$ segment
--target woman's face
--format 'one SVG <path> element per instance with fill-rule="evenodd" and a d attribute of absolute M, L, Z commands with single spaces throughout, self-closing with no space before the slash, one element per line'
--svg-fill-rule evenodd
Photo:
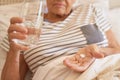
<path fill-rule="evenodd" d="M 62 16 L 65 15 L 69 14 L 72 8 L 72 7 L 76 0 L 47 0 L 48 13 L 52 13 L 53 14 Z"/>

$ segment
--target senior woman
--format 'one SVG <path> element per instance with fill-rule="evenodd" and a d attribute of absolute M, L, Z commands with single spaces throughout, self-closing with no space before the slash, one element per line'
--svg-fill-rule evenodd
<path fill-rule="evenodd" d="M 112 28 L 106 19 L 101 9 L 98 8 L 91 4 L 81 5 L 73 9 L 73 4 L 74 4 L 76 0 L 47 0 L 48 13 L 45 14 L 44 19 L 44 25 L 41 30 L 42 31 L 41 33 L 40 40 L 37 46 L 36 46 L 31 49 L 28 47 L 18 44 L 12 41 L 12 39 L 25 39 L 27 36 L 27 29 L 24 27 L 19 26 L 21 25 L 16 25 L 16 23 L 21 23 L 23 22 L 22 18 L 17 17 L 13 17 L 10 22 L 11 23 L 9 29 L 8 28 L 8 33 L 10 45 L 9 51 L 8 51 L 6 60 L 3 71 L 2 72 L 2 80 L 24 80 L 25 75 L 28 70 L 29 70 L 34 74 L 32 75 L 38 74 L 39 76 L 40 77 L 36 80 L 63 80 L 68 76 L 71 71 L 75 71 L 81 73 L 88 69 L 91 64 L 95 61 L 95 58 L 103 58 L 103 57 L 117 53 L 120 53 L 120 46 L 114 36 L 110 28 Z M 20 54 L 20 50 L 24 51 L 24 54 Z M 62 59 L 59 60 L 60 57 L 65 57 Z M 68 58 L 63 56 L 69 56 Z M 35 76 L 34 76 L 33 80 L 34 80 Z M 16 31 L 16 33 L 13 32 Z M 59 62 L 54 62 L 57 61 Z"/>

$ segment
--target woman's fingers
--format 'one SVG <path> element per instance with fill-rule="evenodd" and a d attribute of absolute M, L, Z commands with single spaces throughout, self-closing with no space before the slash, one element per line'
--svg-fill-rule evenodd
<path fill-rule="evenodd" d="M 99 47 L 95 44 L 91 44 L 93 45 L 89 45 L 85 47 L 85 49 L 87 53 L 91 53 L 87 55 L 90 55 L 96 58 L 103 58 L 104 56 L 104 55 L 101 51 Z"/>
<path fill-rule="evenodd" d="M 26 38 L 27 36 L 27 29 L 23 27 L 20 26 L 22 25 L 19 25 L 11 24 L 8 30 L 8 36 L 10 41 L 13 39 L 21 39 L 22 40 Z"/>
<path fill-rule="evenodd" d="M 28 32 L 27 28 L 23 27 L 22 23 L 23 21 L 23 19 L 18 17 L 13 17 L 12 19 L 11 17 L 10 24 L 11 22 L 10 26 L 8 30 L 8 34 L 10 45 L 10 49 L 16 52 L 20 50 L 24 51 L 28 49 L 29 49 L 29 47 L 16 43 L 16 41 L 14 41 L 15 39 L 22 40 L 27 38 L 27 34 Z"/>
<path fill-rule="evenodd" d="M 27 38 L 27 35 L 22 33 L 16 32 L 12 32 L 14 33 L 10 33 L 8 36 L 10 41 L 13 39 L 18 39 L 22 40 Z"/>
<path fill-rule="evenodd" d="M 98 53 L 94 52 L 93 54 L 92 52 L 93 57 L 98 58 L 104 58 L 105 55 L 102 53 Z"/>
<path fill-rule="evenodd" d="M 20 50 L 24 51 L 28 49 L 29 49 L 29 47 L 19 44 L 12 40 L 17 39 L 22 40 L 26 38 L 28 36 L 23 34 L 24 33 L 14 32 L 16 33 L 11 33 L 8 35 L 10 44 L 10 48 L 16 52 Z"/>
<path fill-rule="evenodd" d="M 105 55 L 101 52 L 99 47 L 95 44 L 92 45 L 91 44 L 89 50 L 90 48 L 91 52 L 92 56 L 96 58 L 103 58 L 104 56 Z"/>
<path fill-rule="evenodd" d="M 27 33 L 28 32 L 27 29 L 28 28 L 26 28 L 21 25 L 17 24 L 11 24 L 8 30 L 8 33 L 10 33 L 14 31 L 23 33 Z"/>
<path fill-rule="evenodd" d="M 23 19 L 19 17 L 13 17 L 10 19 L 10 23 L 13 24 L 18 23 L 22 23 L 23 21 Z"/>

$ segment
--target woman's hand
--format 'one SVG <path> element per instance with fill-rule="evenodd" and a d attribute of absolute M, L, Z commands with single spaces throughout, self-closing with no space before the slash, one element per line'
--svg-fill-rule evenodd
<path fill-rule="evenodd" d="M 25 72 L 26 70 L 24 69 L 27 69 L 27 66 L 24 61 L 23 55 L 20 55 L 20 50 L 21 50 L 23 51 L 28 49 L 28 47 L 18 44 L 13 41 L 13 39 L 17 39 L 22 40 L 26 38 L 27 36 L 28 31 L 27 30 L 24 26 L 23 28 L 20 24 L 24 21 L 22 19 L 17 17 L 13 17 L 12 19 L 11 17 L 10 24 L 8 31 L 8 36 L 10 44 L 10 48 L 6 58 L 6 61 L 4 67 L 2 71 L 1 79 L 4 80 L 19 80 L 23 77 L 26 72 Z M 20 73 L 22 73 L 23 76 L 22 77 Z M 22 63 L 22 67 L 20 66 Z"/>
<path fill-rule="evenodd" d="M 13 41 L 13 39 L 17 39 L 22 40 L 26 38 L 27 36 L 27 31 L 28 33 L 27 28 L 23 27 L 21 26 L 23 25 L 19 25 L 23 22 L 23 19 L 18 17 L 13 17 L 12 19 L 11 17 L 10 24 L 8 31 L 8 36 L 10 44 L 10 51 L 9 49 L 10 53 L 12 51 L 14 53 L 18 52 L 20 50 L 24 51 L 28 49 L 28 47 L 18 44 Z"/>
<path fill-rule="evenodd" d="M 104 56 L 103 52 L 102 54 L 98 46 L 94 44 L 92 45 L 87 46 L 84 48 L 82 48 L 74 55 L 65 59 L 64 62 L 65 65 L 69 68 L 73 70 L 78 72 L 82 72 L 86 70 L 95 60 L 95 58 L 103 58 Z"/>

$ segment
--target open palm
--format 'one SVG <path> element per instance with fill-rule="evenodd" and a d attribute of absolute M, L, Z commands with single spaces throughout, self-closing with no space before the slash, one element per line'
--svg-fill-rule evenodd
<path fill-rule="evenodd" d="M 74 55 L 66 58 L 64 61 L 64 64 L 69 68 L 75 71 L 79 72 L 83 72 L 84 71 L 94 62 L 95 58 L 89 53 L 83 54 L 78 54 L 78 53 Z"/>

